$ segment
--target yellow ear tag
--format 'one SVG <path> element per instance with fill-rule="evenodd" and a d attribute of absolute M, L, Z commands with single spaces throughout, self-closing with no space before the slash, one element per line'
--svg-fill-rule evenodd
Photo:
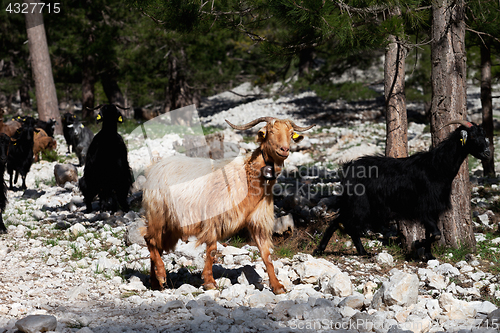
<path fill-rule="evenodd" d="M 82 128 L 84 128 L 84 125 L 82 124 L 79 126 Z"/>
<path fill-rule="evenodd" d="M 295 132 L 294 132 L 292 137 L 293 139 L 297 139 L 300 135 Z"/>
<path fill-rule="evenodd" d="M 123 121 L 123 120 L 121 116 L 119 116 L 118 120 L 121 124 Z"/>
<path fill-rule="evenodd" d="M 101 119 L 101 115 L 99 114 L 98 114 L 96 119 L 99 120 Z"/>

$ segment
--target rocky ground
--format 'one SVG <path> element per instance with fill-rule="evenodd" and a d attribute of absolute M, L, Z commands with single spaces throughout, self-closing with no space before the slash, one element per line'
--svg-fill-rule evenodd
<path fill-rule="evenodd" d="M 300 253 L 278 237 L 274 258 L 275 271 L 288 293 L 275 296 L 268 287 L 268 277 L 256 247 L 247 244 L 238 236 L 218 245 L 218 263 L 213 267 L 218 289 L 204 292 L 200 275 L 203 265 L 204 247 L 195 248 L 193 239 L 179 243 L 175 252 L 164 256 L 170 287 L 162 292 L 149 289 L 149 254 L 136 230 L 143 222 L 137 195 L 132 197 L 134 210 L 125 214 L 100 212 L 85 214 L 81 194 L 76 184 L 55 185 L 53 169 L 56 163 L 77 163 L 74 155 L 52 162 L 42 161 L 33 165 L 27 181 L 28 191 L 8 191 L 9 203 L 3 215 L 9 234 L 0 236 L 0 332 L 32 331 L 81 332 L 286 332 L 304 331 L 397 332 L 408 330 L 415 332 L 496 332 L 500 321 L 500 284 L 497 253 L 500 249 L 496 220 L 500 195 L 496 179 L 482 179 L 479 162 L 470 160 L 478 253 L 463 255 L 460 251 L 442 250 L 437 259 L 426 263 L 408 262 L 391 247 L 385 246 L 375 237 L 365 239 L 365 245 L 374 255 L 366 258 L 355 255 L 350 240 L 339 235 L 332 246 L 336 253 L 317 258 L 310 255 L 321 236 L 323 225 L 317 229 L 317 201 L 327 196 L 336 181 L 335 171 L 340 162 L 365 154 L 384 152 L 385 129 L 380 101 L 354 103 L 321 101 L 312 93 L 266 98 L 244 86 L 237 89 L 238 95 L 226 93 L 210 98 L 199 110 L 200 125 L 224 133 L 227 151 L 234 152 L 235 145 L 245 153 L 256 147 L 251 138 L 256 131 L 239 133 L 227 128 L 224 119 L 239 125 L 260 116 L 292 117 L 299 125 L 318 124 L 293 151 L 280 178 L 280 184 L 296 183 L 277 195 L 276 210 L 277 221 L 286 229 L 290 220 L 301 226 L 313 225 L 301 232 L 311 239 Z M 133 134 L 123 136 L 129 143 L 129 159 L 137 179 L 135 190 L 140 190 L 141 171 L 151 158 L 183 154 L 183 133 L 169 133 L 159 139 L 145 139 Z M 424 123 L 411 122 L 409 126 L 409 145 L 411 153 L 428 149 L 431 140 Z M 282 203 L 305 183 L 314 184 L 314 194 L 308 186 L 299 204 L 290 206 Z M 58 137 L 58 153 L 63 157 L 66 150 L 62 137 Z M 420 106 L 408 106 L 418 114 Z M 471 97 L 471 110 L 475 110 L 475 105 Z"/>

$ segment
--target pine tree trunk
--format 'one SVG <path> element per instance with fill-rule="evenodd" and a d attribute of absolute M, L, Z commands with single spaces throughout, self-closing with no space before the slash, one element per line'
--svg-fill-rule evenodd
<path fill-rule="evenodd" d="M 188 85 L 186 78 L 184 74 L 187 63 L 186 55 L 183 49 L 181 49 L 179 58 L 172 54 L 170 54 L 168 58 L 169 76 L 169 81 L 167 85 L 165 95 L 164 112 L 167 112 L 179 109 L 189 105 L 197 105 L 199 100 L 197 92 Z M 195 108 L 188 108 L 183 112 L 175 112 L 171 114 L 173 124 L 177 124 L 185 126 L 192 126 L 193 115 Z"/>
<path fill-rule="evenodd" d="M 466 119 L 467 114 L 466 101 L 466 64 L 465 45 L 464 0 L 440 0 L 432 3 L 432 38 L 431 49 L 432 69 L 431 78 L 432 86 L 431 119 L 432 146 L 436 146 L 442 141 L 455 129 L 455 125 L 448 126 L 438 131 L 447 121 L 458 119 Z M 437 225 L 443 234 L 439 243 L 457 248 L 461 245 L 467 246 L 474 251 L 476 243 L 473 232 L 471 216 L 468 161 L 466 158 L 452 184 L 451 203 L 451 209 L 442 215 Z"/>
<path fill-rule="evenodd" d="M 491 154 L 489 159 L 482 161 L 484 175 L 495 177 L 494 156 L 493 133 L 493 121 L 492 98 L 492 80 L 491 65 L 492 67 L 491 58 L 490 45 L 481 44 L 481 93 L 482 115 L 482 125 L 485 131 L 486 136 L 490 141 L 490 148 Z"/>
<path fill-rule="evenodd" d="M 405 62 L 407 51 L 399 42 L 398 44 L 395 36 L 390 36 L 389 39 L 391 42 L 388 47 L 385 54 L 384 79 L 384 84 L 386 111 L 386 127 L 387 131 L 386 144 L 386 156 L 390 157 L 399 158 L 408 156 L 407 123 L 406 103 L 405 94 Z"/>
<path fill-rule="evenodd" d="M 25 0 L 29 7 L 28 13 L 25 14 L 29 49 L 34 80 L 35 84 L 37 103 L 37 108 L 40 119 L 46 121 L 52 118 L 56 119 L 55 134 L 62 134 L 62 128 L 55 86 L 53 78 L 50 59 L 43 21 L 43 16 L 38 10 L 34 10 L 31 14 L 32 5 Z"/>
<path fill-rule="evenodd" d="M 92 111 L 87 108 L 93 108 L 95 101 L 94 90 L 95 80 L 93 55 L 85 55 L 83 64 L 82 73 L 82 117 L 85 119 L 93 117 Z"/>

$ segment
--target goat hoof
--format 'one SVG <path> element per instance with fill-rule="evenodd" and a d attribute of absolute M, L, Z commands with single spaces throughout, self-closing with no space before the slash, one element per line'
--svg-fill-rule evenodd
<path fill-rule="evenodd" d="M 282 294 L 286 293 L 286 292 L 283 286 L 279 286 L 278 288 L 273 288 L 273 290 L 274 294 L 279 295 L 277 294 Z"/>
<path fill-rule="evenodd" d="M 212 290 L 216 289 L 215 283 L 210 282 L 208 283 L 203 284 L 205 290 Z"/>

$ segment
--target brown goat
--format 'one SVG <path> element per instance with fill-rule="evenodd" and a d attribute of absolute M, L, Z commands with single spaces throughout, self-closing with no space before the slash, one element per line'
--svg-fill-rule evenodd
<path fill-rule="evenodd" d="M 1 113 L 0 118 L 0 133 L 4 133 L 8 135 L 10 137 L 12 137 L 21 126 L 20 122 L 14 119 L 10 120 L 6 122 L 3 121 L 3 113 Z"/>
<path fill-rule="evenodd" d="M 33 148 L 34 162 L 38 162 L 40 158 L 40 152 L 42 152 L 48 150 L 55 150 L 57 146 L 57 142 L 54 139 L 47 135 L 47 133 L 42 129 L 36 129 L 38 130 L 34 132 L 34 143 Z"/>
<path fill-rule="evenodd" d="M 275 178 L 289 154 L 291 140 L 298 142 L 304 137 L 293 132 L 309 130 L 314 125 L 307 127 L 299 127 L 289 120 L 281 120 L 268 117 L 262 117 L 242 126 L 228 125 L 239 130 L 249 129 L 261 122 L 268 123 L 258 133 L 259 147 L 248 156 L 231 159 L 214 160 L 199 158 L 180 157 L 176 156 L 162 159 L 148 168 L 143 193 L 143 204 L 146 214 L 147 223 L 143 233 L 151 256 L 151 286 L 155 289 L 162 289 L 166 279 L 166 272 L 161 256 L 164 251 L 173 251 L 179 239 L 193 235 L 197 237 L 197 245 L 206 244 L 206 253 L 205 264 L 202 275 L 205 289 L 215 289 L 216 285 L 212 270 L 217 243 L 246 227 L 257 244 L 268 273 L 270 285 L 275 294 L 285 293 L 283 285 L 277 279 L 270 255 L 274 222 L 274 212 L 272 188 L 276 182 Z"/>

